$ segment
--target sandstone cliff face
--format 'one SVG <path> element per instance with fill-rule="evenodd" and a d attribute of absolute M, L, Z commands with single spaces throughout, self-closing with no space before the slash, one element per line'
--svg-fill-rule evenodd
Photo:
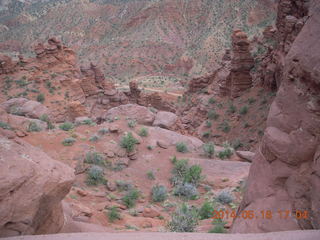
<path fill-rule="evenodd" d="M 20 140 L 10 140 L 2 135 L 0 135 L 0 210 L 1 214 L 0 219 L 0 237 L 35 234 L 56 233 L 61 229 L 64 223 L 64 218 L 61 206 L 61 201 L 69 191 L 73 182 L 74 177 L 73 170 L 67 166 L 53 160 L 40 150 Z"/>
<path fill-rule="evenodd" d="M 319 168 L 320 164 L 319 152 L 320 140 L 320 64 L 320 41 L 320 5 L 318 1 L 310 1 L 310 16 L 302 30 L 293 43 L 284 61 L 284 70 L 281 76 L 281 84 L 275 100 L 272 105 L 269 114 L 265 134 L 253 161 L 248 180 L 246 193 L 238 211 L 239 215 L 248 210 L 253 210 L 257 215 L 261 211 L 272 210 L 272 219 L 264 219 L 260 218 L 252 220 L 236 219 L 232 228 L 232 232 L 256 232 L 279 231 L 298 229 L 320 229 L 320 172 Z M 304 1 L 280 1 L 278 21 L 283 16 L 284 9 L 293 9 Z M 298 219 L 296 214 L 300 212 L 308 211 L 307 218 Z M 288 218 L 280 217 L 279 211 L 289 210 L 290 214 Z M 286 5 L 290 2 L 292 6 Z"/>
<path fill-rule="evenodd" d="M 285 62 L 284 61 L 286 55 L 290 49 L 292 44 L 304 25 L 308 18 L 308 11 L 310 4 L 311 0 L 280 0 L 278 6 L 278 11 L 276 25 L 276 32 L 272 29 L 267 29 L 270 34 L 266 34 L 265 38 L 267 42 L 273 42 L 277 44 L 273 46 L 272 45 L 261 64 L 260 76 L 262 83 L 266 88 L 275 90 L 279 88 L 281 81 Z"/>

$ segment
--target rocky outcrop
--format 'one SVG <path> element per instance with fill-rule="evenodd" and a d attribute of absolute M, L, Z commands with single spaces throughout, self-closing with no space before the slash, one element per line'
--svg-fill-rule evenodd
<path fill-rule="evenodd" d="M 203 89 L 207 88 L 213 81 L 215 77 L 215 73 L 211 73 L 204 76 L 197 77 L 190 80 L 188 84 L 188 92 L 191 93 L 196 93 L 202 90 Z"/>
<path fill-rule="evenodd" d="M 308 18 L 309 11 L 308 8 L 311 1 L 297 0 L 280 0 L 278 6 L 278 11 L 276 25 L 276 29 L 269 27 L 264 31 L 264 35 L 263 44 L 259 47 L 267 49 L 262 59 L 257 59 L 256 67 L 259 73 L 256 79 L 260 79 L 263 86 L 268 89 L 275 90 L 279 88 L 281 82 L 284 66 L 284 60 L 286 55 L 290 49 L 292 44 L 304 25 Z"/>
<path fill-rule="evenodd" d="M 238 211 L 239 215 L 248 209 L 257 213 L 268 210 L 272 212 L 272 220 L 260 218 L 254 220 L 236 219 L 232 228 L 232 232 L 256 232 L 279 231 L 299 229 L 320 229 L 320 194 L 318 190 L 320 185 L 319 155 L 320 137 L 320 79 L 319 75 L 320 69 L 320 44 L 319 40 L 320 34 L 320 6 L 319 1 L 310 1 L 310 17 L 293 43 L 284 61 L 284 70 L 281 76 L 281 84 L 268 116 L 267 125 L 263 139 L 259 149 L 256 153 L 249 175 L 246 193 Z M 280 15 L 284 2 L 294 4 L 305 1 L 280 1 Z M 289 217 L 282 217 L 278 211 L 289 211 Z M 300 212 L 306 214 L 301 216 Z"/>
<path fill-rule="evenodd" d="M 0 75 L 3 74 L 8 74 L 14 72 L 15 67 L 16 65 L 12 60 L 11 58 L 5 55 L 0 54 Z"/>
<path fill-rule="evenodd" d="M 62 45 L 61 41 L 54 37 L 48 39 L 48 44 L 38 43 L 34 48 L 36 55 L 36 56 L 39 62 L 48 66 L 63 62 L 71 65 L 74 66 L 76 65 L 76 57 L 74 51 L 67 47 Z"/>
<path fill-rule="evenodd" d="M 11 141 L 0 135 L 0 200 L 0 210 L 1 214 L 0 223 L 0 237 L 35 234 L 56 233 L 61 229 L 64 223 L 64 218 L 61 205 L 61 201 L 69 191 L 73 182 L 74 177 L 73 170 L 67 166 L 53 160 L 40 150 L 20 140 Z"/>

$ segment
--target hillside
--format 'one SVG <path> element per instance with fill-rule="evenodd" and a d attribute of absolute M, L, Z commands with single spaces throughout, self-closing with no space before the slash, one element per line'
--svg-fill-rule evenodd
<path fill-rule="evenodd" d="M 209 72 L 215 67 L 225 48 L 230 47 L 230 35 L 235 28 L 240 28 L 244 30 L 251 36 L 259 33 L 268 25 L 273 23 L 275 18 L 275 5 L 273 0 L 263 0 L 255 1 L 247 0 L 241 1 L 229 0 L 225 1 L 197 0 L 134 0 L 130 1 L 122 0 L 89 0 L 29 1 L 13 1 L 0 1 L 0 51 L 30 53 L 30 47 L 39 41 L 43 42 L 50 36 L 57 36 L 62 39 L 63 43 L 77 51 L 82 63 L 92 59 L 103 65 L 103 70 L 108 77 L 119 83 L 138 77 L 145 86 L 163 86 L 165 82 L 169 88 L 177 84 L 169 85 L 182 79 Z"/>

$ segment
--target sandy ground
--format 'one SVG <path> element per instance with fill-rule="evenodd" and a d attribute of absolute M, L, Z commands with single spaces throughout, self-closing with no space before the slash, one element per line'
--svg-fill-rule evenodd
<path fill-rule="evenodd" d="M 86 240 L 90 239 L 99 240 L 122 240 L 126 239 L 133 240 L 142 240 L 146 239 L 159 240 L 164 240 L 168 239 L 173 240 L 316 240 L 320 239 L 320 230 L 306 230 L 304 231 L 295 231 L 277 232 L 257 234 L 222 234 L 180 233 L 141 233 L 143 232 L 135 233 L 76 233 L 62 234 L 48 235 L 28 236 L 24 236 L 7 238 L 3 238 L 3 240 L 7 239 L 10 240 L 63 240 Z"/>

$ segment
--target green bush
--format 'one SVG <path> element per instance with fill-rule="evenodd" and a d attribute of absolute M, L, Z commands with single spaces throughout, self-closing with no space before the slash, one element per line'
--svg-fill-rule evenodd
<path fill-rule="evenodd" d="M 219 124 L 218 129 L 219 129 L 225 133 L 226 133 L 230 132 L 231 128 L 228 122 L 227 121 L 223 121 L 223 122 Z"/>
<path fill-rule="evenodd" d="M 183 182 L 176 185 L 173 192 L 175 196 L 183 197 L 187 199 L 195 200 L 198 196 L 198 192 L 196 186 L 193 184 L 187 182 Z"/>
<path fill-rule="evenodd" d="M 189 166 L 188 164 L 188 160 L 182 159 L 174 161 L 174 167 L 172 171 L 172 175 L 171 182 L 173 186 L 183 183 L 188 183 L 192 184 L 196 186 L 198 185 L 202 178 L 201 174 L 202 170 L 202 169 L 199 165 L 195 165 Z"/>
<path fill-rule="evenodd" d="M 214 225 L 215 226 L 211 229 L 210 229 L 208 233 L 226 233 L 226 231 L 224 227 L 226 223 L 227 222 L 225 222 L 221 219 L 216 219 L 212 222 Z"/>
<path fill-rule="evenodd" d="M 212 126 L 212 122 L 210 121 L 206 121 L 206 126 L 207 128 L 211 128 Z"/>
<path fill-rule="evenodd" d="M 230 104 L 228 109 L 227 112 L 227 113 L 232 114 L 236 112 L 237 111 L 236 107 L 232 104 Z"/>
<path fill-rule="evenodd" d="M 95 135 L 94 135 L 90 137 L 89 140 L 89 141 L 93 142 L 97 142 L 100 138 L 99 136 Z"/>
<path fill-rule="evenodd" d="M 225 150 L 219 152 L 218 155 L 219 158 L 222 159 L 230 158 L 231 157 L 233 153 L 232 149 L 228 148 L 223 149 Z"/>
<path fill-rule="evenodd" d="M 148 135 L 148 129 L 144 127 L 142 127 L 139 132 L 139 136 L 143 137 L 147 137 Z"/>
<path fill-rule="evenodd" d="M 109 133 L 109 129 L 105 128 L 100 128 L 102 129 L 99 129 L 98 133 L 102 135 L 104 135 L 108 133 Z"/>
<path fill-rule="evenodd" d="M 232 141 L 232 144 L 231 144 L 234 149 L 236 150 L 244 146 L 243 145 L 243 144 L 240 139 L 234 139 L 236 140 Z"/>
<path fill-rule="evenodd" d="M 186 204 L 183 204 L 175 210 L 171 217 L 171 221 L 168 223 L 168 227 L 170 231 L 175 232 L 194 232 L 198 223 L 198 215 L 196 209 L 191 207 Z"/>
<path fill-rule="evenodd" d="M 248 103 L 250 104 L 254 104 L 252 103 L 256 102 L 256 99 L 255 99 L 251 97 L 251 98 L 248 99 Z"/>
<path fill-rule="evenodd" d="M 114 222 L 116 220 L 120 220 L 121 218 L 121 216 L 117 207 L 115 206 L 114 206 L 110 208 L 107 213 L 108 218 L 110 222 Z"/>
<path fill-rule="evenodd" d="M 43 93 L 41 93 L 37 95 L 37 101 L 41 103 L 43 103 L 45 101 L 45 97 Z"/>
<path fill-rule="evenodd" d="M 42 130 L 40 126 L 38 126 L 36 122 L 30 122 L 28 126 L 28 127 L 27 131 L 30 132 L 38 132 Z"/>
<path fill-rule="evenodd" d="M 74 124 L 70 122 L 65 122 L 61 124 L 60 123 L 59 127 L 61 130 L 68 131 L 74 128 Z"/>
<path fill-rule="evenodd" d="M 209 97 L 208 103 L 212 104 L 216 103 L 216 101 L 212 96 L 210 99 Z"/>
<path fill-rule="evenodd" d="M 203 203 L 203 204 L 199 210 L 199 217 L 201 220 L 206 219 L 212 218 L 213 217 L 214 207 L 212 203 L 207 201 Z"/>
<path fill-rule="evenodd" d="M 87 172 L 87 184 L 90 185 L 98 185 L 100 183 L 105 184 L 106 182 L 105 178 L 104 177 L 104 173 L 102 168 L 98 166 L 94 165 L 92 166 L 91 166 Z"/>
<path fill-rule="evenodd" d="M 151 180 L 155 180 L 154 172 L 152 171 L 148 171 L 147 174 L 147 178 Z"/>
<path fill-rule="evenodd" d="M 188 152 L 188 150 L 187 145 L 183 142 L 178 142 L 176 145 L 176 150 L 179 152 L 184 153 Z"/>
<path fill-rule="evenodd" d="M 129 191 L 129 190 L 133 189 L 133 188 L 132 184 L 122 180 L 116 180 L 116 185 L 118 190 L 121 191 Z"/>
<path fill-rule="evenodd" d="M 0 128 L 8 130 L 12 130 L 12 128 L 8 123 L 0 121 Z"/>
<path fill-rule="evenodd" d="M 47 124 L 47 129 L 52 130 L 50 129 L 54 129 L 54 126 L 50 120 L 48 115 L 46 114 L 42 114 L 44 115 L 41 115 L 39 119 L 42 121 L 46 122 Z"/>
<path fill-rule="evenodd" d="M 208 113 L 208 118 L 212 120 L 217 120 L 219 117 L 219 113 L 218 115 L 214 109 L 211 110 L 209 110 Z"/>
<path fill-rule="evenodd" d="M 211 136 L 211 132 L 209 131 L 207 131 L 203 133 L 202 135 L 203 136 L 201 137 L 208 138 Z"/>
<path fill-rule="evenodd" d="M 247 114 L 248 110 L 248 106 L 244 106 L 240 109 L 239 113 L 242 115 L 243 115 Z"/>
<path fill-rule="evenodd" d="M 129 208 L 131 208 L 135 206 L 136 202 L 139 197 L 139 192 L 138 190 L 133 188 L 134 189 L 130 189 L 125 195 L 122 199 L 123 204 Z"/>
<path fill-rule="evenodd" d="M 153 185 L 152 192 L 152 200 L 155 202 L 161 202 L 166 200 L 167 198 L 167 190 L 165 186 L 161 185 L 155 185 L 154 187 Z"/>
<path fill-rule="evenodd" d="M 223 204 L 228 204 L 232 203 L 234 199 L 232 195 L 229 191 L 224 190 L 222 191 L 221 191 L 218 195 L 216 199 L 218 199 L 216 200 Z"/>
<path fill-rule="evenodd" d="M 200 182 L 202 177 L 201 178 L 202 169 L 200 165 L 191 165 L 193 166 L 189 167 L 184 177 L 184 182 L 193 184 L 193 185 L 197 186 Z"/>
<path fill-rule="evenodd" d="M 208 142 L 210 143 L 207 143 L 203 145 L 203 149 L 205 153 L 206 156 L 210 158 L 212 158 L 214 155 L 215 150 L 214 148 L 214 144 L 212 142 Z"/>
<path fill-rule="evenodd" d="M 134 128 L 135 127 L 137 123 L 136 124 L 136 120 L 130 120 L 128 121 L 128 125 L 130 128 Z"/>
<path fill-rule="evenodd" d="M 88 152 L 87 151 L 84 162 L 90 164 L 98 165 L 101 166 L 105 166 L 106 164 L 104 155 L 100 153 L 92 151 Z"/>
<path fill-rule="evenodd" d="M 62 142 L 63 145 L 66 146 L 72 146 L 76 140 L 75 138 L 69 137 L 70 138 L 65 138 Z"/>
<path fill-rule="evenodd" d="M 88 118 L 90 119 L 87 119 L 83 120 L 80 124 L 84 125 L 88 125 L 92 126 L 95 125 L 95 124 L 92 119 Z"/>
<path fill-rule="evenodd" d="M 126 149 L 127 152 L 132 152 L 134 150 L 135 144 L 137 144 L 138 141 L 132 136 L 132 133 L 127 133 L 129 134 L 124 135 L 121 140 L 120 145 L 121 147 Z"/>

